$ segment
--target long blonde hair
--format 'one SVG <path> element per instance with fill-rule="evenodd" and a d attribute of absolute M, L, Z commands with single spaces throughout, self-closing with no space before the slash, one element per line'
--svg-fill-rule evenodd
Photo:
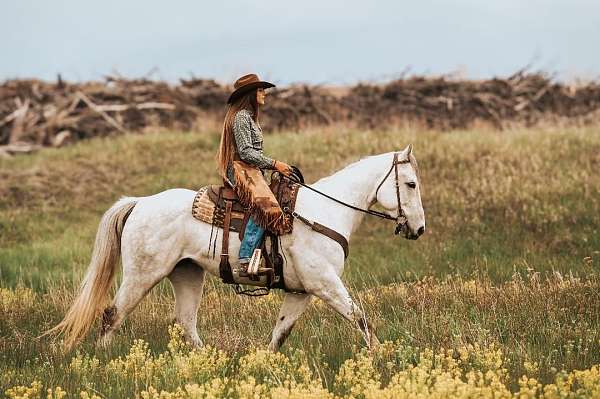
<path fill-rule="evenodd" d="M 248 93 L 235 100 L 232 104 L 228 104 L 224 122 L 219 151 L 217 155 L 217 160 L 218 172 L 222 177 L 226 177 L 227 168 L 233 161 L 236 150 L 235 144 L 235 140 L 233 136 L 233 125 L 235 117 L 238 111 L 245 109 L 250 112 L 254 121 L 258 124 L 259 110 L 259 105 L 257 101 L 257 90 L 253 90 Z"/>

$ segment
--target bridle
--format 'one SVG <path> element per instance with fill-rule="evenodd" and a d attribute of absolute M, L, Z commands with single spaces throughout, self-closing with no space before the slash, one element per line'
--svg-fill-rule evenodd
<path fill-rule="evenodd" d="M 393 162 L 389 170 L 378 186 L 375 193 L 375 198 L 377 198 L 378 192 L 383 184 L 387 179 L 393 170 L 395 177 L 395 188 L 398 206 L 398 213 L 396 219 L 397 225 L 394 234 L 398 235 L 407 224 L 407 219 L 403 210 L 402 205 L 400 193 L 400 186 L 398 169 L 398 165 L 408 163 L 410 163 L 410 155 L 405 159 L 399 160 L 398 153 L 394 153 Z"/>
<path fill-rule="evenodd" d="M 392 164 L 389 170 L 378 186 L 375 193 L 375 198 L 377 198 L 378 191 L 389 176 L 393 170 L 394 171 L 395 181 L 395 185 L 398 207 L 398 215 L 395 217 L 391 216 L 384 212 L 370 209 L 366 209 L 360 208 L 337 199 L 326 194 L 305 184 L 293 175 L 291 177 L 283 176 L 286 178 L 301 186 L 306 188 L 340 204 L 360 212 L 373 216 L 388 220 L 395 220 L 397 224 L 395 231 L 396 235 L 400 233 L 407 223 L 407 219 L 402 208 L 401 201 L 399 176 L 398 169 L 398 165 L 408 163 L 410 163 L 410 156 L 405 159 L 399 160 L 399 153 L 394 153 L 394 156 Z"/>

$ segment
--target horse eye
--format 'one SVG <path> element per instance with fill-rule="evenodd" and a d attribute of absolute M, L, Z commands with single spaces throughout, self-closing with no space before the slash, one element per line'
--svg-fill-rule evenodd
<path fill-rule="evenodd" d="M 409 182 L 405 184 L 407 185 L 407 186 L 413 189 L 416 188 L 416 183 L 414 182 Z"/>

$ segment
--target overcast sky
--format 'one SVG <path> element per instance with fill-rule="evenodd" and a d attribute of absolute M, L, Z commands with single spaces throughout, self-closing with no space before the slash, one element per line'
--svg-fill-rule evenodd
<path fill-rule="evenodd" d="M 194 75 L 231 83 L 239 75 L 252 71 L 279 84 L 299 82 L 342 84 L 364 81 L 385 81 L 398 76 L 403 70 L 421 74 L 442 74 L 457 72 L 472 78 L 505 76 L 531 62 L 535 69 L 544 69 L 567 79 L 575 77 L 600 78 L 600 0 L 428 0 L 402 1 L 306 0 L 298 1 L 269 0 L 259 1 L 226 0 L 221 1 L 179 0 L 89 0 L 4 0 L 0 6 L 0 79 L 30 77 L 54 79 L 59 72 L 68 80 L 100 79 L 114 71 L 129 77 L 142 77 L 153 71 L 152 78 L 174 80 Z"/>

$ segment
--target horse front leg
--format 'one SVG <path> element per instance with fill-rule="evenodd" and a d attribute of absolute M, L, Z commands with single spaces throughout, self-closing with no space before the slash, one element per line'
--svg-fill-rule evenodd
<path fill-rule="evenodd" d="M 321 259 L 324 263 L 313 262 L 320 258 L 317 256 L 307 256 L 306 251 L 300 251 L 294 257 L 294 262 L 298 274 L 306 291 L 318 297 L 349 321 L 360 331 L 370 351 L 374 349 L 379 343 L 372 325 L 368 322 L 365 314 L 360 307 L 356 305 L 333 266 Z M 342 268 L 337 268 L 341 272 Z"/>
<path fill-rule="evenodd" d="M 355 304 L 346 288 L 343 284 L 340 278 L 337 276 L 326 279 L 323 279 L 318 290 L 314 294 L 320 298 L 355 326 L 361 333 L 370 351 L 380 344 L 375 334 L 375 330 L 367 319 L 366 315 L 360 307 Z"/>

